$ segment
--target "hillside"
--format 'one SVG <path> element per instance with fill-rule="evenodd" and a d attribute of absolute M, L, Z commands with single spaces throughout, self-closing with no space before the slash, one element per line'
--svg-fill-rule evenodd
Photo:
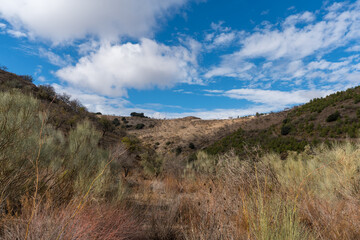
<path fill-rule="evenodd" d="M 34 80 L 28 75 L 20 76 L 0 69 L 0 92 L 19 92 L 25 95 L 32 96 L 40 100 L 40 110 L 48 112 L 48 118 L 47 123 L 51 124 L 56 130 L 60 130 L 66 134 L 71 130 L 75 129 L 78 124 L 86 119 L 92 122 L 97 129 L 103 133 L 100 143 L 103 147 L 108 147 L 117 142 L 126 134 L 122 131 L 116 131 L 106 119 L 102 119 L 97 115 L 88 111 L 78 100 L 71 100 L 71 96 L 66 94 L 59 94 L 49 85 L 41 85 L 37 86 L 31 82 Z"/>
<path fill-rule="evenodd" d="M 360 239 L 359 191 L 360 145 L 355 140 L 309 148 L 304 147 L 311 141 L 342 140 L 358 129 L 358 88 L 335 94 L 286 111 L 236 119 L 206 121 L 193 117 L 168 120 L 150 119 L 139 113 L 132 113 L 130 117 L 105 116 L 89 112 L 76 101 L 70 101 L 66 95 L 55 94 L 49 86 L 34 86 L 29 78 L 1 72 L 0 113 L 0 164 L 0 239 L 131 239 L 135 240 L 160 239 L 167 240 L 180 239 L 299 239 Z M 270 151 L 298 150 L 287 155 L 262 152 L 261 148 Z M 213 154 L 208 154 L 200 149 L 204 149 Z"/>
<path fill-rule="evenodd" d="M 323 98 L 313 99 L 308 103 L 291 109 L 282 113 L 283 120 L 265 129 L 251 129 L 244 127 L 215 143 L 206 149 L 209 153 L 214 154 L 223 153 L 233 149 L 240 154 L 247 152 L 254 152 L 260 145 L 262 150 L 283 153 L 289 150 L 294 151 L 302 151 L 306 145 L 316 145 L 322 142 L 329 143 L 333 141 L 342 141 L 348 138 L 353 139 L 358 136 L 360 127 L 360 87 L 355 87 L 344 91 L 335 93 Z M 272 115 L 268 116 L 271 120 Z"/>
<path fill-rule="evenodd" d="M 49 110 L 49 122 L 57 129 L 67 132 L 75 127 L 77 123 L 85 119 L 92 121 L 96 128 L 103 133 L 100 143 L 105 147 L 110 147 L 119 142 L 123 137 L 128 136 L 138 139 L 140 145 L 161 155 L 171 153 L 187 157 L 203 149 L 212 154 L 224 153 L 233 148 L 238 154 L 245 154 L 259 152 L 258 145 L 263 150 L 281 153 L 289 150 L 302 151 L 307 144 L 314 145 L 318 143 L 357 137 L 360 126 L 360 88 L 358 87 L 339 92 L 323 98 L 311 100 L 309 103 L 281 112 L 234 119 L 216 120 L 204 120 L 194 117 L 189 117 L 178 119 L 153 119 L 145 117 L 111 116 L 103 116 L 88 112 L 77 100 L 70 100 L 70 96 L 56 94 L 52 86 L 34 86 L 31 76 L 21 76 L 0 70 L 0 91 L 20 91 L 25 94 L 31 95 L 41 100 L 41 108 Z"/>
<path fill-rule="evenodd" d="M 4 92 L 9 91 L 19 91 L 24 94 L 33 96 L 41 101 L 41 109 L 49 112 L 48 123 L 52 125 L 57 129 L 61 130 L 66 133 L 75 128 L 78 123 L 85 119 L 89 120 L 94 124 L 97 129 L 103 133 L 99 143 L 105 147 L 111 147 L 120 142 L 123 137 L 127 136 L 138 139 L 138 143 L 139 147 L 155 152 L 160 155 L 172 153 L 178 155 L 188 156 L 201 149 L 205 148 L 224 137 L 234 132 L 241 127 L 249 129 L 263 129 L 282 120 L 284 118 L 277 115 L 265 116 L 255 119 L 252 117 L 222 120 L 204 120 L 193 117 L 189 117 L 178 119 L 169 119 L 165 120 L 134 116 L 110 116 L 92 113 L 88 111 L 78 100 L 70 100 L 70 96 L 65 94 L 57 94 L 51 86 L 47 85 L 34 86 L 31 76 L 20 76 L 6 71 L 0 70 L 0 91 Z"/>

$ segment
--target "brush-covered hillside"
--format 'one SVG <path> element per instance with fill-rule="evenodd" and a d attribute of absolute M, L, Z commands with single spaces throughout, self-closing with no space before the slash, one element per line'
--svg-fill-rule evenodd
<path fill-rule="evenodd" d="M 41 239 L 60 240 L 71 239 L 86 240 L 90 239 L 129 240 L 240 239 L 308 240 L 317 239 L 360 239 L 360 175 L 360 143 L 349 126 L 357 127 L 358 88 L 335 94 L 323 99 L 318 99 L 289 111 L 236 119 L 205 121 L 192 117 L 183 119 L 163 120 L 150 119 L 139 113 L 132 113 L 130 117 L 105 116 L 88 112 L 79 102 L 71 100 L 68 96 L 56 94 L 50 86 L 34 86 L 30 76 L 19 76 L 0 70 L 0 239 Z M 344 140 L 337 142 L 297 148 L 298 152 L 288 151 L 286 158 L 274 150 L 288 148 L 292 142 L 295 147 L 315 140 L 319 141 Z M 307 131 L 307 126 L 313 123 L 314 127 Z M 223 136 L 222 140 L 206 148 Z M 322 126 L 329 130 L 324 134 Z"/>
<path fill-rule="evenodd" d="M 0 69 L 0 92 L 19 92 L 26 95 L 34 97 L 40 101 L 40 108 L 49 112 L 49 117 L 47 122 L 55 127 L 55 129 L 60 130 L 66 133 L 75 128 L 78 123 L 85 119 L 93 123 L 97 130 L 102 131 L 102 136 L 100 142 L 104 147 L 110 147 L 115 144 L 122 141 L 124 137 L 131 138 L 133 143 L 137 143 L 138 147 L 157 152 L 159 154 L 172 154 L 186 156 L 206 147 L 235 131 L 245 123 L 251 120 L 251 118 L 243 118 L 224 120 L 214 120 L 208 121 L 193 117 L 189 117 L 178 119 L 169 119 L 165 120 L 148 118 L 141 113 L 131 113 L 130 116 L 110 116 L 99 113 L 90 113 L 78 100 L 71 100 L 71 96 L 64 94 L 57 94 L 52 87 L 48 85 L 43 85 L 37 86 L 32 83 L 32 76 L 20 76 Z M 263 127 L 270 126 L 269 124 L 261 125 Z"/>
<path fill-rule="evenodd" d="M 303 105 L 295 107 L 281 113 L 282 120 L 264 129 L 254 129 L 242 127 L 234 133 L 224 138 L 207 148 L 207 151 L 212 154 L 223 153 L 233 149 L 240 154 L 244 154 L 247 152 L 255 152 L 259 146 L 262 150 L 283 153 L 287 151 L 302 151 L 306 145 L 316 145 L 323 142 L 328 143 L 332 141 L 342 141 L 348 138 L 353 139 L 358 137 L 360 126 L 360 87 L 355 87 L 347 90 L 335 93 L 323 98 L 314 99 Z M 274 115 L 271 114 L 267 116 L 261 116 L 258 118 L 266 121 L 270 121 Z"/>

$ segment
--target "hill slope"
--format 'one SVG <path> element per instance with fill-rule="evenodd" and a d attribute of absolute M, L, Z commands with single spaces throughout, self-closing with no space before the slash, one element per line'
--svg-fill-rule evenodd
<path fill-rule="evenodd" d="M 360 127 L 360 87 L 355 87 L 344 91 L 335 93 L 323 98 L 313 99 L 308 103 L 283 112 L 284 119 L 280 122 L 276 123 L 265 129 L 249 129 L 244 127 L 215 143 L 206 149 L 209 153 L 214 154 L 225 152 L 234 149 L 237 153 L 242 154 L 247 151 L 254 152 L 254 148 L 259 146 L 266 151 L 274 151 L 280 153 L 290 150 L 295 151 L 302 151 L 307 144 L 316 145 L 321 142 L 341 141 L 347 138 L 357 138 Z M 273 117 L 270 114 L 269 118 Z"/>

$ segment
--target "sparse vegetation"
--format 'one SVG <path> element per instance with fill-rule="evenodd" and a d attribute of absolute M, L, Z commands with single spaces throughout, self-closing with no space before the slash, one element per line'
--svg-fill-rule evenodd
<path fill-rule="evenodd" d="M 70 100 L 70 96 L 56 94 L 50 86 L 35 88 L 33 94 L 28 94 L 32 87 L 31 83 L 12 76 L 17 84 L 2 83 L 0 97 L 0 239 L 214 239 L 360 239 L 360 229 L 359 197 L 360 191 L 360 144 L 356 137 L 359 131 L 358 108 L 352 106 L 357 88 L 303 105 L 274 120 L 269 116 L 260 115 L 254 119 L 255 124 L 275 123 L 266 128 L 244 127 L 202 151 L 193 151 L 202 147 L 192 134 L 189 142 L 181 142 L 176 138 L 156 140 L 151 145 L 130 134 L 119 136 L 117 124 L 125 125 L 109 116 L 92 116 L 78 101 Z M 135 130 L 140 121 L 149 126 L 150 119 L 129 119 L 133 132 L 144 132 L 152 129 Z M 151 146 L 168 147 L 166 154 L 158 154 Z M 115 138 L 115 144 L 104 145 L 104 136 Z M 326 119 L 333 114 L 338 115 L 331 122 Z M 187 126 L 199 123 L 190 119 Z M 290 130 L 283 132 L 283 128 L 291 126 Z M 342 140 L 344 135 L 353 139 Z M 121 118 L 124 124 L 127 118 Z M 333 141 L 324 141 L 330 137 Z"/>

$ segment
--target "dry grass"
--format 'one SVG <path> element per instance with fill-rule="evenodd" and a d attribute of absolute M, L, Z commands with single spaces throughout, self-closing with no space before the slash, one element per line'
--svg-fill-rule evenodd
<path fill-rule="evenodd" d="M 34 240 L 43 239 L 81 239 L 85 240 L 90 239 L 107 239 L 111 240 L 124 239 L 146 239 L 141 228 L 141 222 L 135 217 L 133 213 L 118 207 L 114 207 L 94 205 L 90 205 L 85 207 L 82 211 L 68 222 L 68 218 L 74 210 L 75 206 L 69 206 L 62 208 L 53 209 L 48 207 L 43 206 L 42 210 L 38 211 L 31 221 L 30 229 L 28 235 L 28 239 Z M 18 239 L 23 239 L 26 235 L 27 219 L 31 212 L 31 207 L 28 209 L 23 208 L 24 211 L 20 217 L 8 216 L 2 221 L 2 234 L 1 239 L 7 240 Z M 64 225 L 69 225 L 64 233 L 62 229 Z"/>
<path fill-rule="evenodd" d="M 199 151 L 197 159 L 185 166 L 166 159 L 162 173 L 149 176 L 140 166 L 137 172 L 126 177 L 115 170 L 120 168 L 113 159 L 122 152 L 113 151 L 113 156 L 107 151 L 98 147 L 99 135 L 87 121 L 81 124 L 66 137 L 48 125 L 44 127 L 38 115 L 33 113 L 38 109 L 37 101 L 18 95 L 0 95 L 0 129 L 0 162 L 2 166 L 0 172 L 0 239 L 190 239 L 267 239 L 360 239 L 360 144 L 347 142 L 330 147 L 322 146 L 315 149 L 308 148 L 302 153 L 289 153 L 287 160 L 282 160 L 278 154 L 268 154 L 260 158 L 239 159 L 233 152 L 215 157 Z M 43 129 L 42 144 L 39 148 L 39 133 Z"/>

